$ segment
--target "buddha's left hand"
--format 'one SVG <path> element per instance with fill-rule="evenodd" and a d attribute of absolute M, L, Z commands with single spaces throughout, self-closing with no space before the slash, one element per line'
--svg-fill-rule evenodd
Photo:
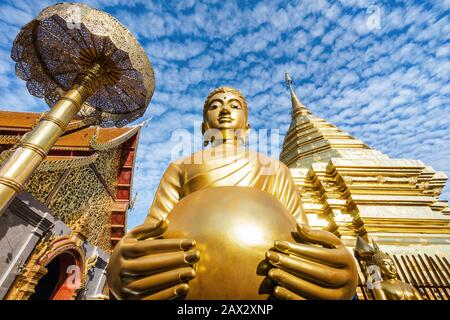
<path fill-rule="evenodd" d="M 314 230 L 304 225 L 297 224 L 298 235 L 304 243 L 295 243 L 284 241 L 275 241 L 275 247 L 267 252 L 266 258 L 274 268 L 269 269 L 268 276 L 277 283 L 273 293 L 275 297 L 282 299 L 330 299 L 335 300 L 350 299 L 354 296 L 357 284 L 357 270 L 355 260 L 339 238 L 330 232 L 323 230 Z"/>

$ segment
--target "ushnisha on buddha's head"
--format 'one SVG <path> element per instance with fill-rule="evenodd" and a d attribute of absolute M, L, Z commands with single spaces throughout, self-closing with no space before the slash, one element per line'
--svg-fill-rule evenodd
<path fill-rule="evenodd" d="M 203 115 L 202 132 L 205 138 L 205 145 L 207 145 L 209 141 L 220 140 L 224 141 L 229 140 L 238 140 L 245 141 L 245 138 L 248 134 L 250 127 L 248 120 L 248 109 L 246 101 L 243 95 L 236 89 L 224 86 L 213 90 L 208 96 L 204 104 Z"/>

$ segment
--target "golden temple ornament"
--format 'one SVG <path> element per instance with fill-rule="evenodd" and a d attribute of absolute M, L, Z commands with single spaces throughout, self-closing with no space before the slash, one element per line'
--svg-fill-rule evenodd
<path fill-rule="evenodd" d="M 44 159 L 53 145 L 66 129 L 70 121 L 75 117 L 105 126 L 123 126 L 143 115 L 152 96 L 155 84 L 153 69 L 144 50 L 133 36 L 114 18 L 106 13 L 83 4 L 61 3 L 43 9 L 38 17 L 23 27 L 14 42 L 11 57 L 16 63 L 16 74 L 27 83 L 27 88 L 32 95 L 45 99 L 51 110 L 43 115 L 38 124 L 20 140 L 17 147 L 0 169 L 0 215 L 16 195 L 22 191 L 30 176 Z"/>

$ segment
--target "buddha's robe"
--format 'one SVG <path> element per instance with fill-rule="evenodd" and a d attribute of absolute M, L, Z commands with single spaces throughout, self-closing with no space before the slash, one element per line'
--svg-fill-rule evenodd
<path fill-rule="evenodd" d="M 374 288 L 373 291 L 376 300 L 423 300 L 422 296 L 416 288 L 410 284 L 400 281 L 397 279 L 391 279 L 389 280 L 384 280 L 379 283 L 379 288 Z"/>
<path fill-rule="evenodd" d="M 274 195 L 281 203 L 294 217 L 297 221 L 307 224 L 307 220 L 303 211 L 299 191 L 295 185 L 289 169 L 279 161 L 262 154 L 243 148 L 225 144 L 200 151 L 171 163 L 163 175 L 148 214 L 148 218 L 164 219 L 181 199 L 189 194 L 202 189 L 225 186 L 253 187 Z"/>

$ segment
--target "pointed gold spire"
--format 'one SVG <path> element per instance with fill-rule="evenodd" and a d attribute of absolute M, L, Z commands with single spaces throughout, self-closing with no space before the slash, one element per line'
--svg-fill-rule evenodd
<path fill-rule="evenodd" d="M 292 108 L 292 115 L 300 114 L 302 115 L 311 114 L 311 113 L 300 101 L 295 94 L 291 84 L 292 84 L 292 79 L 289 74 L 285 71 L 285 81 L 289 88 L 291 96 Z"/>

